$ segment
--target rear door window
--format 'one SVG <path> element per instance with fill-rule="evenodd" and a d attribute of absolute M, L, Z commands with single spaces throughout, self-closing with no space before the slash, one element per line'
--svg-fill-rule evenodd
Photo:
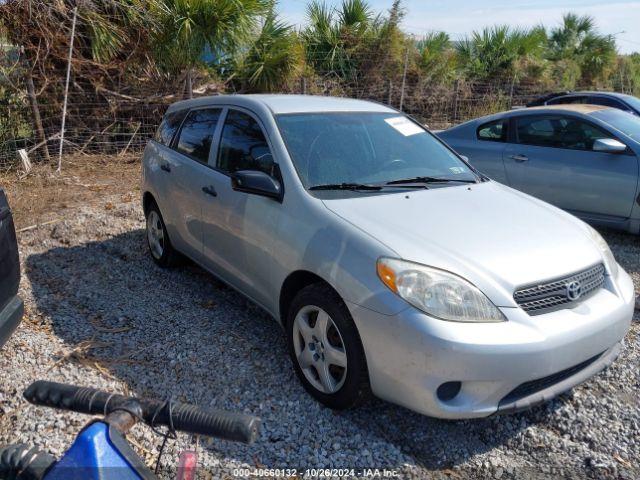
<path fill-rule="evenodd" d="M 504 120 L 500 120 L 487 123 L 480 126 L 477 131 L 477 137 L 479 140 L 499 142 L 506 142 L 507 128 L 508 123 Z"/>
<path fill-rule="evenodd" d="M 198 109 L 190 111 L 183 123 L 176 146 L 176 150 L 203 164 L 207 164 L 210 150 L 218 121 L 221 113 L 221 109 L 205 108 L 207 109 Z"/>
<path fill-rule="evenodd" d="M 240 170 L 255 170 L 262 171 L 272 176 L 274 175 L 274 160 L 269 148 L 266 138 L 258 122 L 248 114 L 233 109 L 228 112 L 222 133 L 217 167 L 221 170 L 228 173 L 233 173 Z"/>
<path fill-rule="evenodd" d="M 164 117 L 154 137 L 154 140 L 169 147 L 175 134 L 187 113 L 187 110 L 179 110 L 173 112 L 167 113 Z"/>

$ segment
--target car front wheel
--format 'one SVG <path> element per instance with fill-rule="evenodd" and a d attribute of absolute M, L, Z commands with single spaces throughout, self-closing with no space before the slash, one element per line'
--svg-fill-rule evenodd
<path fill-rule="evenodd" d="M 289 349 L 296 372 L 306 390 L 321 403 L 333 409 L 346 409 L 359 403 L 369 395 L 369 383 L 364 352 L 357 330 L 349 312 L 341 298 L 329 286 L 319 284 L 306 287 L 300 291 L 292 302 L 287 323 Z"/>

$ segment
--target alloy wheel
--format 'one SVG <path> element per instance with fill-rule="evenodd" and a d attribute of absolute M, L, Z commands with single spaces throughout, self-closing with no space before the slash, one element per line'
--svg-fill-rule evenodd
<path fill-rule="evenodd" d="M 154 210 L 152 210 L 147 217 L 147 234 L 150 250 L 155 259 L 160 259 L 164 252 L 164 232 L 161 220 L 159 214 Z"/>
<path fill-rule="evenodd" d="M 322 309 L 316 306 L 307 306 L 300 309 L 294 320 L 293 329 L 293 341 L 296 358 L 300 367 L 306 378 L 316 389 L 325 394 L 332 394 L 340 390 L 345 381 L 347 373 L 347 357 L 342 337 L 336 325 L 328 314 Z"/>

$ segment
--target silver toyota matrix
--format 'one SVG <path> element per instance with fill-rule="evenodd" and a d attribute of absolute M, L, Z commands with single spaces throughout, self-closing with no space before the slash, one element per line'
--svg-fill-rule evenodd
<path fill-rule="evenodd" d="M 155 263 L 166 268 L 185 255 L 268 311 L 283 327 L 294 367 L 305 389 L 324 405 L 338 409 L 350 407 L 371 394 L 427 415 L 444 418 L 469 418 L 519 410 L 544 401 L 579 384 L 609 365 L 618 354 L 634 310 L 634 289 L 629 275 L 617 264 L 604 239 L 588 225 L 557 208 L 485 177 L 414 120 L 386 106 L 363 101 L 325 97 L 274 95 L 237 95 L 194 99 L 172 104 L 143 156 L 142 187 L 149 251 Z"/>

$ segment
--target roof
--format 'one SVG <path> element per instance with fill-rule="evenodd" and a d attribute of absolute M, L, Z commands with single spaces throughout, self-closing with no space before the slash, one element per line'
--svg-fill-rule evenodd
<path fill-rule="evenodd" d="M 587 115 L 597 111 L 611 109 L 612 107 L 594 105 L 584 104 L 556 104 L 558 105 L 539 106 L 523 108 L 500 112 L 476 119 L 470 121 L 472 122 L 480 120 L 485 121 L 500 118 L 506 118 L 514 116 L 519 116 L 528 113 L 538 112 L 557 113 L 569 112 Z"/>
<path fill-rule="evenodd" d="M 248 108 L 260 106 L 268 109 L 274 114 L 322 112 L 371 112 L 396 113 L 394 109 L 378 103 L 368 101 L 346 98 L 322 96 L 304 95 L 260 94 L 253 94 L 249 95 L 224 95 L 203 97 L 177 102 L 171 106 L 170 110 L 217 104 L 242 106 Z"/>
<path fill-rule="evenodd" d="M 610 96 L 618 98 L 624 98 L 629 96 L 629 95 L 617 92 L 603 91 L 592 91 L 587 90 L 583 91 L 572 91 L 559 96 L 572 95 L 599 95 Z"/>
<path fill-rule="evenodd" d="M 604 110 L 611 108 L 611 107 L 597 105 L 583 104 L 560 104 L 556 105 L 540 106 L 526 108 L 518 111 L 538 111 L 542 110 L 559 111 L 568 111 L 585 114 L 590 114 L 595 111 Z"/>
<path fill-rule="evenodd" d="M 541 113 L 547 113 L 551 114 L 556 113 L 571 112 L 585 115 L 589 115 L 597 111 L 610 110 L 616 110 L 611 107 L 583 104 L 559 104 L 557 105 L 541 106 L 522 108 L 501 112 L 473 119 L 458 125 L 451 127 L 450 130 L 461 128 L 466 128 L 470 125 L 475 125 L 500 119 L 523 115 L 534 112 Z"/>
<path fill-rule="evenodd" d="M 583 90 L 579 91 L 567 91 L 555 92 L 540 96 L 532 101 L 527 103 L 527 107 L 531 107 L 535 106 L 544 105 L 545 103 L 561 97 L 575 97 L 586 96 L 609 97 L 615 98 L 627 102 L 634 97 L 628 94 L 608 91 Z"/>

